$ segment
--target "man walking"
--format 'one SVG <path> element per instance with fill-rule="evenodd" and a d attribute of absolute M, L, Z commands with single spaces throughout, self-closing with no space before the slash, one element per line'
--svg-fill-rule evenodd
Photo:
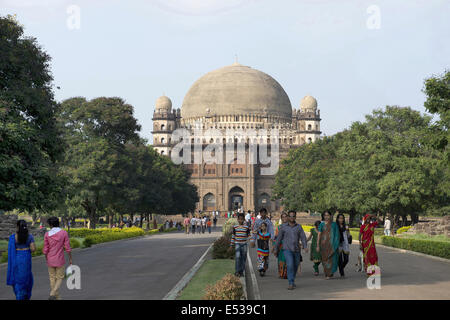
<path fill-rule="evenodd" d="M 268 220 L 267 214 L 267 210 L 265 208 L 261 208 L 259 212 L 260 218 L 256 220 L 253 226 L 252 231 L 252 238 L 250 242 L 252 248 L 254 248 L 257 237 L 257 234 L 260 229 L 262 224 L 265 223 L 267 231 L 270 235 L 270 239 L 274 240 L 275 236 L 274 228 L 272 223 L 269 218 Z M 268 256 L 265 262 L 265 269 L 266 271 L 269 265 L 269 261 Z M 264 276 L 265 270 L 264 272 L 260 272 L 261 276 Z"/>
<path fill-rule="evenodd" d="M 59 228 L 59 219 L 56 217 L 52 217 L 47 220 L 51 230 L 46 233 L 44 237 L 44 242 L 43 253 L 45 256 L 48 267 L 50 282 L 50 295 L 49 300 L 60 300 L 59 289 L 65 276 L 65 258 L 63 248 L 67 252 L 69 259 L 69 265 L 72 265 L 72 258 L 69 237 L 66 231 Z"/>
<path fill-rule="evenodd" d="M 191 223 L 190 221 L 192 229 L 192 234 L 195 234 L 196 228 L 196 221 L 197 219 L 194 215 L 191 219 Z"/>
<path fill-rule="evenodd" d="M 308 253 L 306 236 L 301 225 L 296 223 L 296 212 L 292 210 L 288 212 L 288 223 L 280 226 L 279 232 L 274 250 L 275 256 L 278 256 L 278 250 L 281 243 L 286 262 L 287 268 L 287 275 L 289 284 L 288 289 L 292 290 L 296 287 L 295 283 L 295 279 L 301 259 L 301 253 L 300 240 L 302 243 L 304 249 Z"/>
<path fill-rule="evenodd" d="M 385 236 L 390 236 L 391 234 L 391 222 L 389 218 L 389 216 L 386 216 L 385 222 L 384 225 L 384 232 Z"/>
<path fill-rule="evenodd" d="M 184 220 L 185 233 L 188 234 L 189 234 L 190 221 L 189 217 L 186 217 Z"/>
<path fill-rule="evenodd" d="M 247 214 L 245 216 L 245 221 L 248 226 L 251 227 L 251 210 L 248 210 Z"/>
<path fill-rule="evenodd" d="M 245 219 L 244 218 L 244 214 L 240 213 L 237 219 L 239 224 L 233 226 L 232 236 L 229 251 L 235 246 L 235 275 L 239 277 L 243 276 L 245 268 L 247 253 L 247 241 L 250 235 L 250 229 L 248 225 L 244 223 Z"/>

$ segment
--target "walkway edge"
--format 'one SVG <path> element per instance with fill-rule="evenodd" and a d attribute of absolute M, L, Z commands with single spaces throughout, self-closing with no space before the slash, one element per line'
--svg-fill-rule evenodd
<path fill-rule="evenodd" d="M 253 293 L 254 300 L 261 300 L 261 297 L 260 293 L 259 288 L 254 270 L 250 255 L 249 250 L 247 250 L 247 260 L 249 265 L 250 277 L 252 285 Z"/>
<path fill-rule="evenodd" d="M 388 249 L 392 249 L 403 253 L 407 253 L 411 254 L 428 258 L 444 262 L 450 263 L 450 260 L 440 257 L 430 255 L 414 251 L 398 248 L 384 245 L 376 243 L 376 247 L 377 246 Z"/>
<path fill-rule="evenodd" d="M 215 242 L 213 242 L 204 253 L 197 262 L 182 278 L 166 295 L 162 300 L 175 300 L 181 290 L 183 290 L 205 261 L 207 255 L 211 249 L 214 243 Z"/>

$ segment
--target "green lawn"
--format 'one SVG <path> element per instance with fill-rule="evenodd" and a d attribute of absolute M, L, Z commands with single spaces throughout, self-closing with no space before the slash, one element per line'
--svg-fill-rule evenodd
<path fill-rule="evenodd" d="M 211 285 L 213 284 L 225 276 L 226 273 L 230 273 L 234 274 L 235 265 L 235 261 L 231 259 L 212 259 L 206 261 L 191 280 L 185 288 L 177 299 L 180 300 L 201 300 L 205 293 L 205 289 L 207 285 Z"/>

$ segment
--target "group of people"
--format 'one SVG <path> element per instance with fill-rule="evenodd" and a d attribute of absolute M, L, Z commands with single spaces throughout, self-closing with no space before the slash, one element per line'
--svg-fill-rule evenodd
<path fill-rule="evenodd" d="M 17 300 L 29 300 L 32 295 L 32 290 L 34 282 L 32 271 L 32 254 L 36 249 L 35 241 L 33 236 L 29 231 L 26 221 L 18 219 L 17 224 L 16 233 L 9 237 L 8 248 L 8 256 L 7 285 L 11 285 Z M 67 253 L 69 258 L 69 264 L 72 265 L 72 259 L 70 243 L 68 233 L 59 227 L 59 219 L 56 217 L 50 217 L 47 221 L 51 229 L 45 233 L 43 251 L 48 269 L 50 288 L 49 300 L 60 300 L 59 289 L 65 277 L 65 262 L 64 249 Z"/>
<path fill-rule="evenodd" d="M 251 247 L 257 247 L 257 270 L 263 278 L 269 266 L 269 256 L 272 252 L 277 259 L 278 274 L 280 278 L 288 280 L 288 289 L 292 290 L 296 287 L 295 280 L 297 274 L 301 269 L 302 256 L 301 249 L 310 254 L 310 259 L 313 263 L 313 271 L 315 276 L 319 276 L 319 267 L 321 263 L 326 280 L 331 279 L 339 269 L 340 277 L 345 279 L 345 268 L 349 262 L 350 246 L 353 240 L 344 215 L 339 212 L 334 222 L 331 213 L 327 211 L 322 214 L 321 221 L 316 221 L 307 238 L 302 226 L 296 222 L 296 211 L 282 212 L 280 222 L 275 228 L 267 214 L 267 210 L 263 207 L 256 218 L 252 220 L 250 211 L 247 215 L 238 214 L 238 224 L 233 226 L 230 244 L 230 249 L 235 247 L 235 275 L 240 277 L 244 274 L 247 252 L 247 245 L 249 238 Z M 364 218 L 360 230 L 359 237 L 360 249 L 363 260 L 363 267 L 369 277 L 375 272 L 373 266 L 378 266 L 378 259 L 374 239 L 374 231 L 379 222 L 375 214 L 367 214 Z M 272 250 L 268 249 L 272 242 Z M 307 242 L 311 243 L 309 248 Z"/>
<path fill-rule="evenodd" d="M 212 228 L 211 230 L 213 224 L 215 228 L 216 227 L 217 221 L 217 217 L 214 215 L 212 222 L 210 217 L 205 215 L 201 216 L 195 216 L 195 215 L 190 217 L 186 217 L 183 222 L 183 224 L 185 229 L 185 233 L 188 234 L 192 233 L 193 234 L 197 233 L 198 234 L 204 234 L 207 230 L 210 235 L 212 230 Z"/>

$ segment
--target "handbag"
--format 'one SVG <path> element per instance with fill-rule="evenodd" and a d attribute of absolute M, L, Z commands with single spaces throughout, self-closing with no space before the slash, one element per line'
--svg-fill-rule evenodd
<path fill-rule="evenodd" d="M 348 243 L 351 244 L 352 244 L 352 236 L 349 232 L 348 234 L 348 238 L 347 236 L 348 240 Z"/>

